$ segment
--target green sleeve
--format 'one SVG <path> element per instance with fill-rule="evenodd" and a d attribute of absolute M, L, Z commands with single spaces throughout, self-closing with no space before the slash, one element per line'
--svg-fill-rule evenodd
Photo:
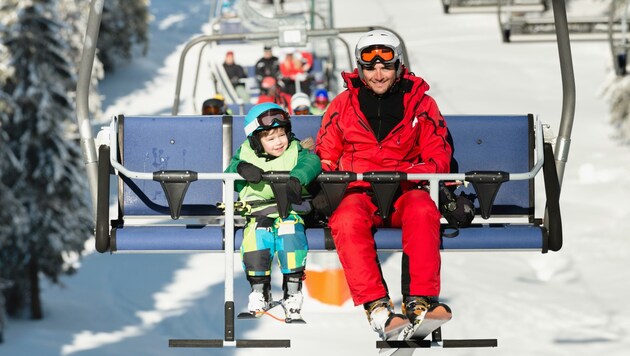
<path fill-rule="evenodd" d="M 294 177 L 298 179 L 302 185 L 308 185 L 320 174 L 322 170 L 320 158 L 315 154 L 303 148 L 299 145 L 299 141 L 294 141 L 298 146 L 298 158 L 296 166 L 290 171 L 290 176 Z"/>
<path fill-rule="evenodd" d="M 236 169 L 238 165 L 241 161 L 240 156 L 241 151 L 241 147 L 240 146 L 232 157 L 230 162 L 227 167 L 224 171 L 224 173 L 237 173 L 237 169 Z"/>
<path fill-rule="evenodd" d="M 237 167 L 240 162 L 243 162 L 240 158 L 241 148 L 239 147 L 236 152 L 232 157 L 229 164 L 228 165 L 224 171 L 224 173 L 238 173 L 237 171 Z M 236 192 L 240 192 L 247 184 L 248 183 L 244 180 L 235 180 L 234 187 L 234 188 Z"/>

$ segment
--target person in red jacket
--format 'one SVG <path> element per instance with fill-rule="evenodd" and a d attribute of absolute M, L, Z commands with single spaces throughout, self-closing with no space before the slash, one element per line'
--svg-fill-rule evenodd
<path fill-rule="evenodd" d="M 257 104 L 268 102 L 272 102 L 281 106 L 288 111 L 290 110 L 291 106 L 291 96 L 284 92 L 279 86 L 275 77 L 265 77 L 261 84 L 261 93 L 258 98 Z"/>
<path fill-rule="evenodd" d="M 332 100 L 322 119 L 322 124 L 317 136 L 315 153 L 321 158 L 324 171 L 350 171 L 358 173 L 373 171 L 396 171 L 408 173 L 448 173 L 453 150 L 447 140 L 447 125 L 435 101 L 426 93 L 430 86 L 422 79 L 409 72 L 405 66 L 400 40 L 391 31 L 375 30 L 367 33 L 360 38 L 355 49 L 357 68 L 352 72 L 342 73 L 347 89 Z M 420 182 L 401 182 L 401 195 L 395 198 L 391 215 L 384 220 L 380 215 L 369 182 L 357 181 L 349 185 L 342 200 L 329 219 L 329 225 L 355 306 L 363 305 L 373 330 L 383 339 L 395 338 L 402 330 L 419 324 L 428 310 L 433 311 L 437 308 L 450 315 L 450 309 L 437 301 L 440 291 L 440 212 Z M 396 314 L 379 264 L 373 233 L 374 229 L 382 226 L 401 227 L 403 248 L 401 286 L 403 297 L 402 314 Z M 312 203 L 316 208 L 325 209 L 328 201 L 320 194 Z"/>

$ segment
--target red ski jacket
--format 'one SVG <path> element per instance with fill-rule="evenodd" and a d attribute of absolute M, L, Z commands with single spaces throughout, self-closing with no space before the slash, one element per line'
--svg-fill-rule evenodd
<path fill-rule="evenodd" d="M 318 133 L 315 152 L 321 158 L 323 170 L 328 171 L 336 170 L 360 173 L 372 171 L 396 171 L 408 173 L 449 173 L 452 149 L 447 140 L 447 126 L 433 98 L 425 93 L 430 87 L 425 81 L 404 69 L 401 86 L 406 91 L 403 98 L 404 106 L 404 117 L 381 142 L 377 141 L 375 134 L 365 116 L 360 110 L 358 98 L 359 86 L 363 85 L 356 69 L 352 73 L 346 72 L 342 73 L 347 89 L 332 100 L 322 119 L 321 127 Z M 350 186 L 369 186 L 369 183 L 358 181 Z M 403 189 L 407 190 L 411 184 L 404 184 Z"/>

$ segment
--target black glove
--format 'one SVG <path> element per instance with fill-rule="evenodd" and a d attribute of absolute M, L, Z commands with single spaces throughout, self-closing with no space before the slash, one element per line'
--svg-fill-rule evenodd
<path fill-rule="evenodd" d="M 451 213 L 457 223 L 457 227 L 466 227 L 470 226 L 475 216 L 475 210 L 474 203 L 462 192 L 456 199 L 456 209 Z"/>
<path fill-rule="evenodd" d="M 237 166 L 237 170 L 238 174 L 242 176 L 247 182 L 252 183 L 259 183 L 262 179 L 262 174 L 264 171 L 260 168 L 248 162 L 242 161 Z"/>
<path fill-rule="evenodd" d="M 444 216 L 448 223 L 457 228 L 470 226 L 475 214 L 474 199 L 474 195 L 462 193 L 457 197 L 448 187 L 441 186 L 439 197 L 440 212 Z"/>
<path fill-rule="evenodd" d="M 329 204 L 325 194 L 323 190 L 322 190 L 314 197 L 311 203 L 316 210 L 320 213 L 328 217 L 331 213 Z"/>
<path fill-rule="evenodd" d="M 298 179 L 294 177 L 290 177 L 286 184 L 287 197 L 289 202 L 293 204 L 301 204 L 303 200 L 301 195 L 302 189 L 301 183 Z"/>

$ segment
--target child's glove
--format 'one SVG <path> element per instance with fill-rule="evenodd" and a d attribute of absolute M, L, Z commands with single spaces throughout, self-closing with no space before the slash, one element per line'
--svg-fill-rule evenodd
<path fill-rule="evenodd" d="M 286 184 L 287 196 L 289 202 L 295 204 L 301 204 L 303 200 L 301 195 L 302 189 L 301 183 L 298 179 L 294 177 L 290 177 Z"/>
<path fill-rule="evenodd" d="M 247 182 L 252 183 L 259 183 L 262 179 L 262 174 L 264 171 L 260 168 L 248 162 L 242 161 L 237 166 L 237 170 L 238 174 L 242 176 Z"/>

